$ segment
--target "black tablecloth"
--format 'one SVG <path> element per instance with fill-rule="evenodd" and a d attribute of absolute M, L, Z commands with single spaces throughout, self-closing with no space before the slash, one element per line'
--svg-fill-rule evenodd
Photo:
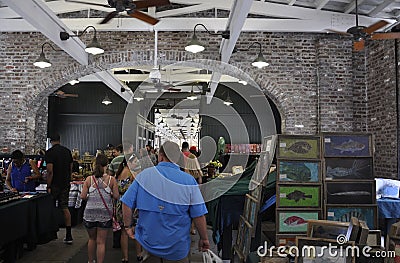
<path fill-rule="evenodd" d="M 58 225 L 56 219 L 55 209 L 53 199 L 51 195 L 46 193 L 38 194 L 28 199 L 22 199 L 0 206 L 0 247 L 10 248 L 11 252 L 6 255 L 10 258 L 14 258 L 15 247 L 27 242 L 28 249 L 34 249 L 36 245 L 46 243 L 56 238 L 57 238 Z"/>

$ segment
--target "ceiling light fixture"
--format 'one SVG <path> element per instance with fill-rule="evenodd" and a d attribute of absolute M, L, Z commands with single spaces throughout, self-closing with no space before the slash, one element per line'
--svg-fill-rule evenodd
<path fill-rule="evenodd" d="M 192 100 L 196 100 L 197 98 L 197 97 L 194 93 L 193 89 L 193 85 L 192 85 L 190 94 L 187 96 L 187 99 Z"/>
<path fill-rule="evenodd" d="M 67 40 L 71 37 L 79 37 L 86 33 L 89 28 L 93 28 L 94 32 L 94 36 L 90 44 L 86 46 L 85 51 L 93 55 L 96 55 L 104 53 L 104 49 L 102 48 L 98 42 L 97 37 L 97 32 L 95 27 L 93 26 L 88 26 L 78 35 L 70 35 L 69 33 L 65 32 L 60 32 L 60 39 L 63 41 Z"/>
<path fill-rule="evenodd" d="M 196 27 L 201 26 L 211 35 L 220 35 L 225 39 L 229 39 L 230 37 L 230 31 L 224 31 L 220 33 L 213 33 L 208 30 L 205 26 L 204 24 L 198 23 L 200 24 L 196 24 L 193 31 L 193 35 L 191 41 L 185 46 L 185 50 L 190 52 L 193 53 L 197 53 L 202 51 L 205 49 L 204 45 L 201 44 L 196 35 Z"/>
<path fill-rule="evenodd" d="M 145 99 L 144 98 L 141 94 L 142 93 L 138 92 L 137 96 L 134 97 L 135 100 L 139 102 Z"/>
<path fill-rule="evenodd" d="M 102 99 L 102 104 L 105 104 L 107 106 L 111 104 L 112 104 L 112 102 L 110 98 L 109 98 L 107 94 L 103 100 Z"/>
<path fill-rule="evenodd" d="M 51 66 L 52 65 L 50 61 L 47 59 L 46 58 L 44 52 L 44 47 L 46 44 L 50 46 L 54 51 L 58 51 L 48 42 L 46 42 L 42 44 L 42 50 L 40 55 L 38 59 L 33 63 L 34 65 L 35 66 L 41 68 L 46 68 Z"/>
<path fill-rule="evenodd" d="M 264 67 L 269 66 L 269 64 L 263 55 L 262 51 L 262 47 L 261 43 L 256 41 L 257 42 L 253 42 L 247 49 L 235 49 L 234 52 L 237 51 L 247 51 L 255 45 L 258 45 L 259 47 L 259 53 L 257 57 L 252 63 L 252 65 L 260 69 L 261 69 Z"/>
<path fill-rule="evenodd" d="M 234 102 L 230 99 L 229 92 L 227 96 L 227 97 L 223 103 L 228 106 L 232 105 L 233 103 Z"/>
<path fill-rule="evenodd" d="M 74 85 L 80 82 L 78 81 L 80 80 L 75 79 L 73 81 L 72 79 L 69 83 L 70 85 Z"/>

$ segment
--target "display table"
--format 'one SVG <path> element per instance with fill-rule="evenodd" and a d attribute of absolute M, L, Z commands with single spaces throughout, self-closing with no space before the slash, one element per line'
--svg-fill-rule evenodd
<path fill-rule="evenodd" d="M 44 193 L 42 194 L 37 194 L 29 198 L 13 201 L 7 204 L 0 206 L 0 216 L 2 224 L 0 226 L 1 230 L 0 241 L 0 247 L 5 248 L 6 252 L 4 253 L 5 261 L 8 262 L 14 262 L 18 249 L 20 249 L 25 242 L 28 249 L 34 249 L 37 244 L 43 244 L 57 238 L 58 226 L 55 219 L 55 212 L 53 200 L 50 194 Z"/>
<path fill-rule="evenodd" d="M 385 221 L 386 228 L 385 230 L 385 234 L 389 233 L 391 225 L 396 222 L 396 218 L 400 218 L 400 198 L 379 198 L 381 199 L 377 199 L 378 211 L 378 217 L 384 219 Z"/>

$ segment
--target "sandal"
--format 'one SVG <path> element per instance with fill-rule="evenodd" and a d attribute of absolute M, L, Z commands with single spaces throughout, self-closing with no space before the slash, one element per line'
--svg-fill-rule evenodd
<path fill-rule="evenodd" d="M 137 262 L 141 262 L 143 260 L 143 256 L 137 256 Z"/>

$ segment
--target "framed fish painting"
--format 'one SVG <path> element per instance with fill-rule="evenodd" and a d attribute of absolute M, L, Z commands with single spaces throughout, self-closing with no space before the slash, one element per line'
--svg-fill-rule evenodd
<path fill-rule="evenodd" d="M 373 162 L 372 157 L 340 158 L 334 158 L 327 157 L 325 160 L 325 168 L 324 172 L 325 180 L 374 180 L 373 167 Z"/>
<path fill-rule="evenodd" d="M 326 219 L 335 221 L 344 222 L 350 222 L 351 217 L 355 217 L 366 222 L 370 230 L 371 229 L 377 229 L 377 205 L 337 205 L 326 205 Z"/>
<path fill-rule="evenodd" d="M 350 226 L 350 222 L 342 222 L 323 220 L 308 220 L 307 232 L 307 236 L 310 237 L 318 238 L 337 239 L 339 235 L 345 236 L 348 241 L 350 236 L 351 230 L 349 230 Z"/>
<path fill-rule="evenodd" d="M 332 134 L 323 134 L 324 150 L 324 156 L 327 157 L 371 157 L 373 153 L 372 152 L 372 138 L 371 134 L 353 133 L 347 133 L 349 134 L 341 133 L 336 133 Z"/>
<path fill-rule="evenodd" d="M 321 191 L 321 187 L 318 185 L 309 186 L 295 185 L 287 186 L 289 185 L 277 185 L 277 194 L 276 203 L 277 207 L 313 207 L 317 208 L 321 206 L 321 197 L 320 199 Z"/>
<path fill-rule="evenodd" d="M 277 158 L 280 159 L 284 158 L 291 159 L 319 159 L 321 150 L 321 140 L 319 136 L 311 136 L 289 135 L 279 135 L 278 137 Z"/>
<path fill-rule="evenodd" d="M 321 163 L 318 161 L 313 161 L 309 160 L 305 161 L 294 160 L 296 161 L 288 160 L 278 160 L 277 163 L 278 175 L 279 173 L 278 180 L 280 182 L 286 182 L 290 183 L 295 182 L 295 183 L 300 182 L 310 182 L 317 183 L 321 181 Z"/>
<path fill-rule="evenodd" d="M 376 203 L 375 185 L 375 181 L 369 181 L 343 182 L 334 181 L 330 182 L 326 182 L 325 189 L 326 198 L 325 199 L 327 204 L 372 204 Z"/>
<path fill-rule="evenodd" d="M 277 233 L 306 233 L 307 229 L 307 220 L 313 219 L 315 220 L 319 219 L 320 215 L 320 211 L 299 210 L 293 211 L 295 210 L 277 210 L 276 214 L 277 220 L 276 218 L 277 226 Z"/>

